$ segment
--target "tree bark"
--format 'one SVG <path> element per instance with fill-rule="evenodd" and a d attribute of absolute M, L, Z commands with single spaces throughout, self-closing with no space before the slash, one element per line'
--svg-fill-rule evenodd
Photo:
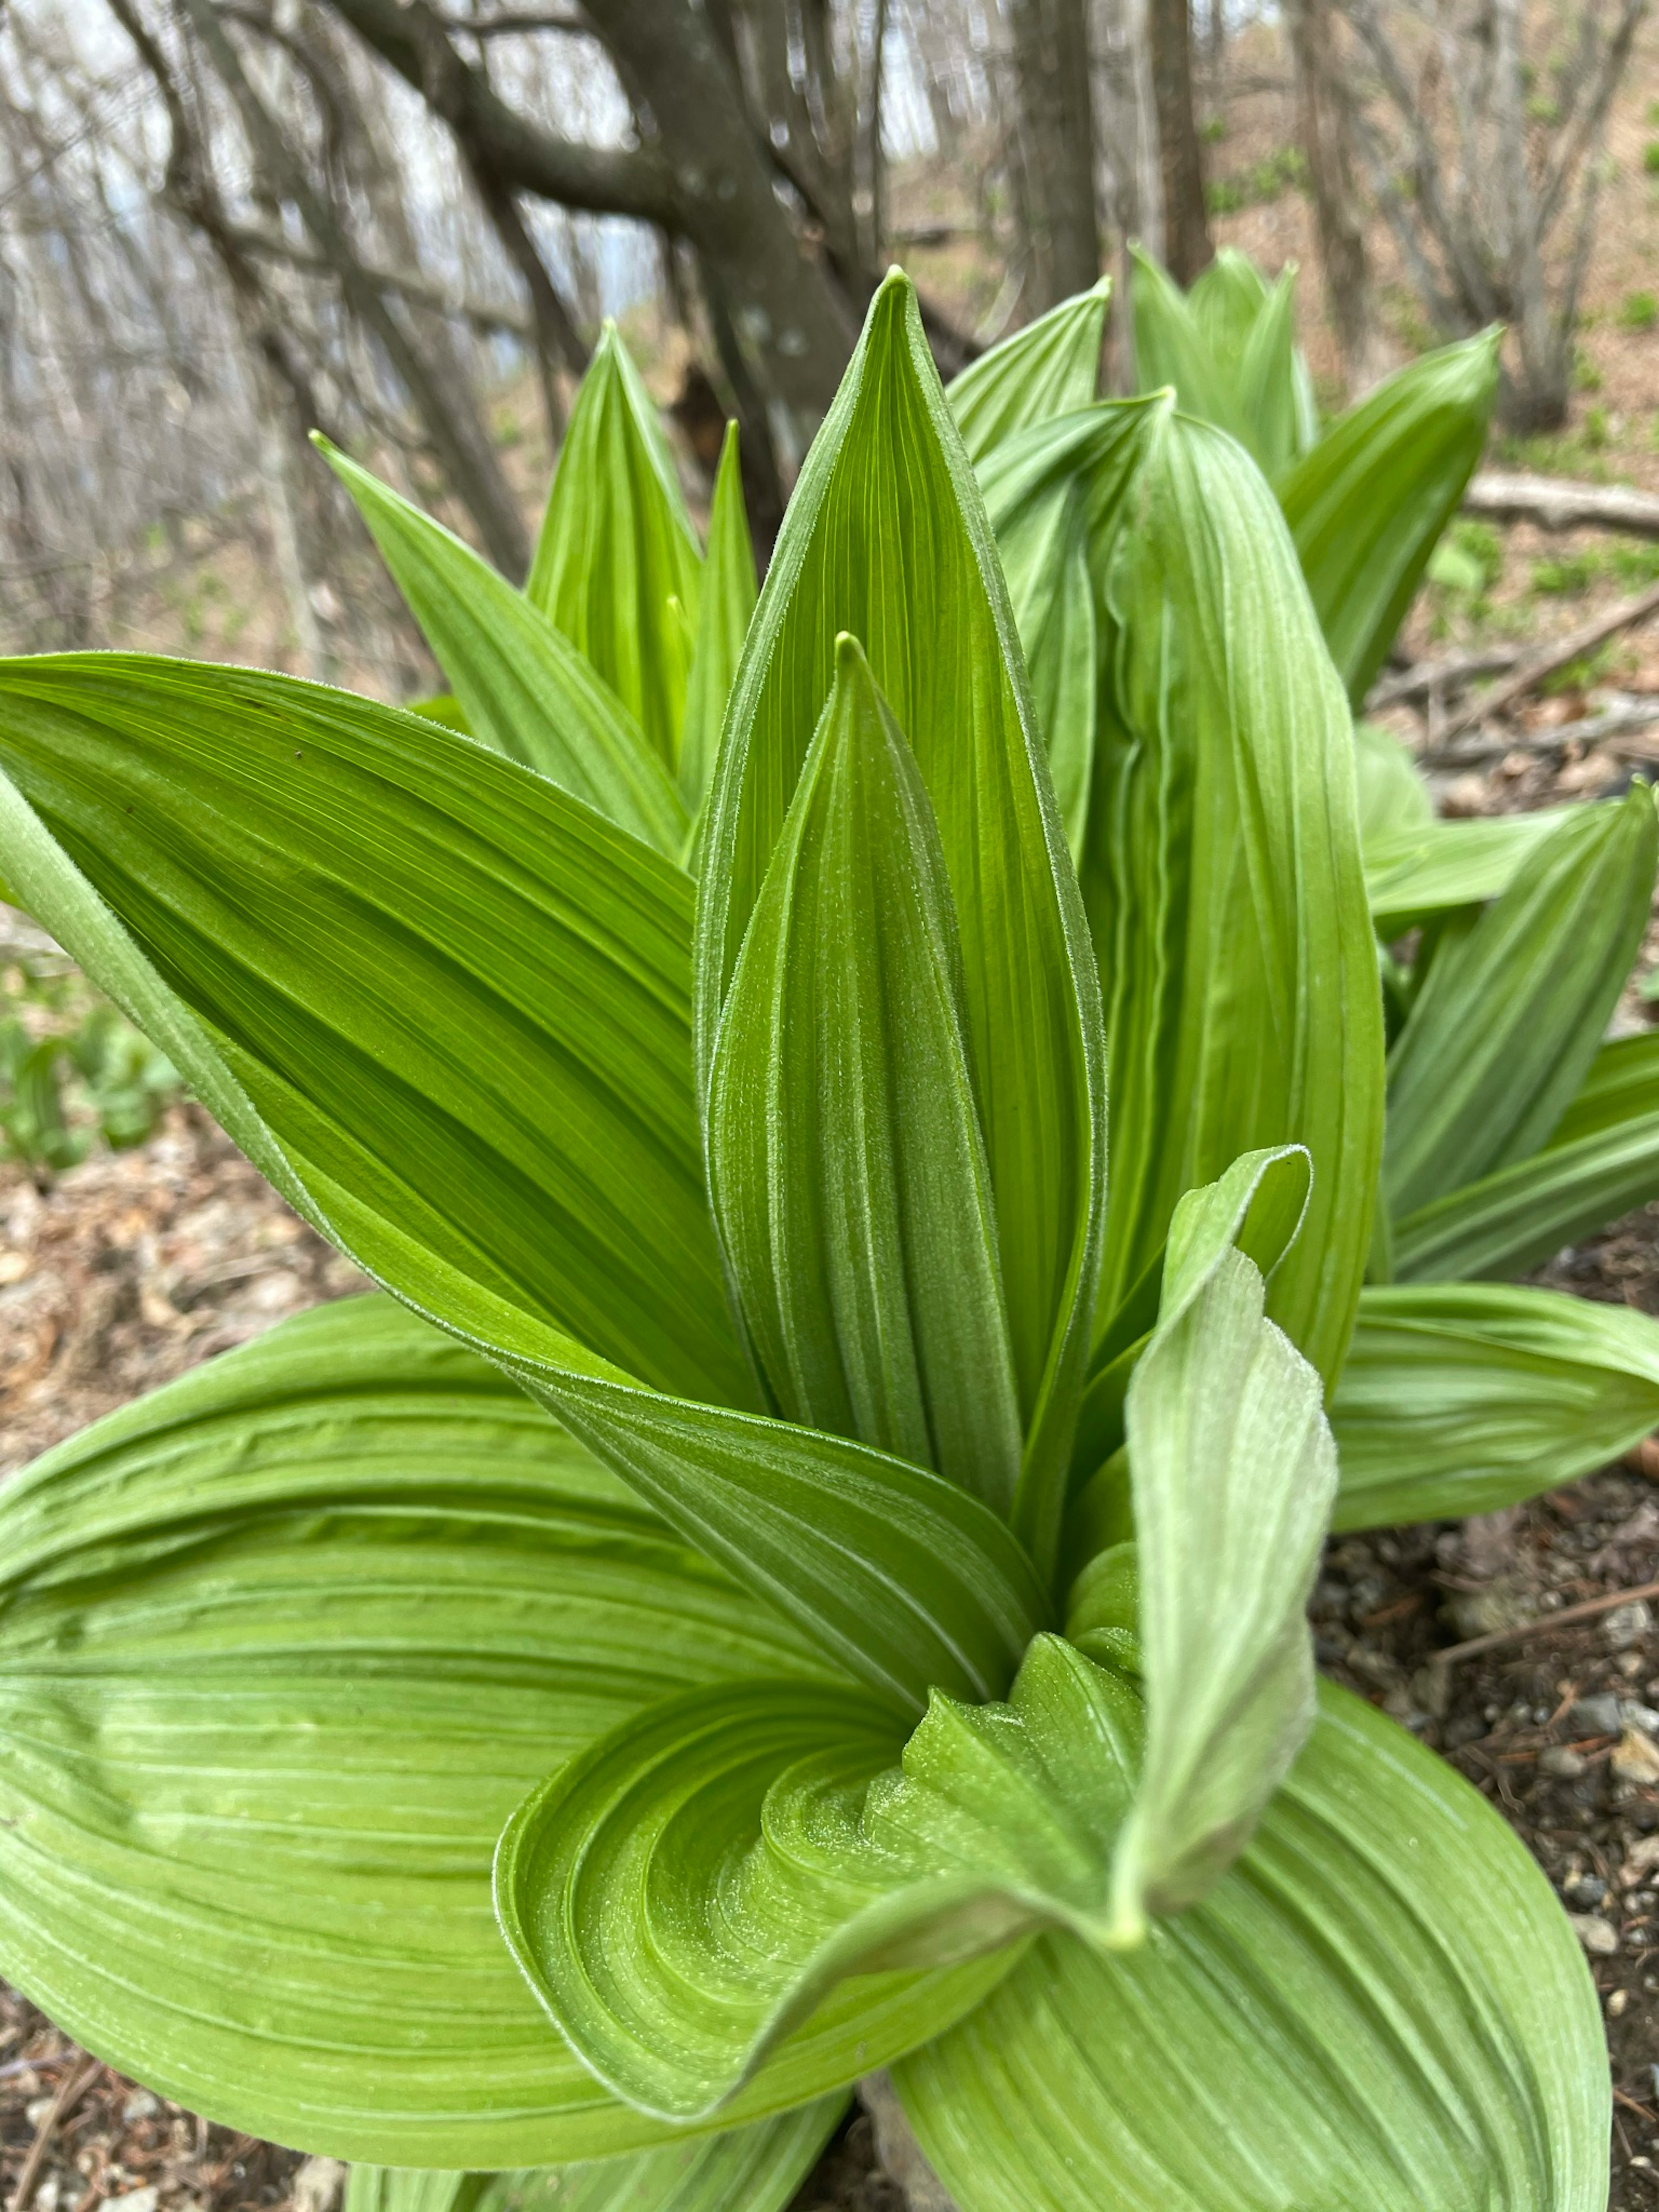
<path fill-rule="evenodd" d="M 1180 284 L 1189 285 L 1214 257 L 1205 198 L 1202 160 L 1194 101 L 1189 0 L 1149 0 L 1148 15 L 1153 84 L 1158 127 L 1163 191 L 1165 264 Z"/>
<path fill-rule="evenodd" d="M 1085 0 L 1012 0 L 1010 11 L 1021 107 L 1021 143 L 1027 212 L 1036 283 L 1030 306 L 1040 310 L 1095 283 L 1100 267 L 1091 70 Z"/>
<path fill-rule="evenodd" d="M 1382 373 L 1373 315 L 1373 297 L 1363 211 L 1353 174 L 1348 96 L 1337 60 L 1334 22 L 1329 0 L 1291 0 L 1289 22 L 1302 123 L 1302 141 L 1308 164 L 1328 311 L 1337 336 L 1350 398 L 1372 385 Z"/>

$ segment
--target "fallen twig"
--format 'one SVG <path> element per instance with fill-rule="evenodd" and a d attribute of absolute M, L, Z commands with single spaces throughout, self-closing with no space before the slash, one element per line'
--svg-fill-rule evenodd
<path fill-rule="evenodd" d="M 1431 1654 L 1431 1664 L 1444 1665 L 1500 1647 L 1510 1643 L 1522 1641 L 1536 1633 L 1587 1620 L 1613 1610 L 1622 1605 L 1659 1597 L 1659 1581 L 1628 1589 L 1608 1593 L 1509 1628 L 1494 1631 Z"/>
<path fill-rule="evenodd" d="M 1543 646 L 1520 662 L 1507 678 L 1461 709 L 1437 735 L 1441 744 L 1493 716 L 1550 675 L 1622 630 L 1632 626 L 1659 608 L 1659 583 L 1643 592 L 1625 600 Z"/>
<path fill-rule="evenodd" d="M 1463 511 L 1495 520 L 1530 521 L 1552 532 L 1582 526 L 1598 526 L 1641 537 L 1659 538 L 1659 496 L 1623 486 L 1598 486 L 1533 474 L 1482 471 L 1469 483 L 1462 501 Z"/>
<path fill-rule="evenodd" d="M 100 2062 L 90 2057 L 60 2085 L 36 2130 L 7 2212 L 28 2212 L 54 2132 L 100 2069 Z"/>
<path fill-rule="evenodd" d="M 1420 662 L 1375 684 L 1365 700 L 1368 711 L 1376 712 L 1392 705 L 1425 698 L 1462 687 L 1478 677 L 1503 673 L 1515 667 L 1522 657 L 1523 648 L 1517 644 L 1498 644 L 1453 653 L 1436 660 Z"/>
<path fill-rule="evenodd" d="M 1480 765 L 1516 751 L 1545 755 L 1558 752 L 1576 743 L 1588 746 L 1604 744 L 1626 734 L 1644 731 L 1659 722 L 1659 696 L 1650 699 L 1627 699 L 1595 714 L 1541 730 L 1513 732 L 1452 746 L 1437 745 L 1414 755 L 1420 768 L 1439 769 Z M 1646 746 L 1621 747 L 1613 743 L 1612 750 L 1626 750 L 1639 757 L 1651 757 Z"/>

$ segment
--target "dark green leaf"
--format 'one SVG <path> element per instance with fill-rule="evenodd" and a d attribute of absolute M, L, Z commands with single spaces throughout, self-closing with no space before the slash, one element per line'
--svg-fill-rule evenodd
<path fill-rule="evenodd" d="M 1048 418 L 1088 405 L 1097 398 L 1101 352 L 1111 283 L 1104 276 L 1091 290 L 1073 296 L 992 348 L 957 376 L 945 391 L 969 459 L 977 465 L 1007 439 Z"/>
<path fill-rule="evenodd" d="M 680 788 L 687 808 L 695 814 L 702 803 L 714 768 L 726 704 L 757 597 L 755 558 L 744 501 L 736 423 L 727 424 L 714 490 L 695 647 L 688 678 L 678 770 Z"/>

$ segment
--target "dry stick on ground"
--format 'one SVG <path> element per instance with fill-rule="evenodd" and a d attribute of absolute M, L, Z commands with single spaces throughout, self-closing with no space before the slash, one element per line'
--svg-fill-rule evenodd
<path fill-rule="evenodd" d="M 1523 648 L 1517 645 L 1497 644 L 1453 653 L 1437 659 L 1420 662 L 1375 684 L 1366 700 L 1367 711 L 1376 712 L 1392 705 L 1413 701 L 1462 687 L 1477 677 L 1506 672 L 1522 659 Z"/>
<path fill-rule="evenodd" d="M 1552 532 L 1582 526 L 1602 527 L 1639 537 L 1659 538 L 1659 496 L 1625 486 L 1598 486 L 1532 474 L 1482 471 L 1474 477 L 1463 495 L 1462 511 L 1495 520 L 1529 521 Z"/>
<path fill-rule="evenodd" d="M 54 2133 L 100 2069 L 100 2063 L 90 2057 L 60 2085 L 40 2124 L 26 2158 L 7 2212 L 27 2212 Z"/>
<path fill-rule="evenodd" d="M 1440 745 L 1497 714 L 1547 677 L 1622 630 L 1633 626 L 1659 607 L 1659 583 L 1642 593 L 1622 601 L 1611 609 L 1552 641 L 1519 663 L 1510 675 L 1487 693 L 1468 703 L 1436 734 Z"/>
<path fill-rule="evenodd" d="M 1447 1665 L 1528 1638 L 1539 1632 L 1594 1618 L 1623 1605 L 1659 1597 L 1659 1581 L 1605 1595 L 1510 1627 L 1492 1632 L 1431 1654 L 1431 1664 Z"/>
<path fill-rule="evenodd" d="M 1639 735 L 1659 721 L 1659 699 L 1628 696 L 1602 712 L 1544 730 L 1506 733 L 1471 744 L 1442 747 L 1437 744 L 1418 752 L 1414 757 L 1421 769 L 1439 769 L 1477 766 L 1512 753 L 1553 754 L 1576 744 L 1589 748 L 1603 745 L 1619 757 L 1649 761 L 1656 757 L 1651 742 L 1642 742 Z"/>

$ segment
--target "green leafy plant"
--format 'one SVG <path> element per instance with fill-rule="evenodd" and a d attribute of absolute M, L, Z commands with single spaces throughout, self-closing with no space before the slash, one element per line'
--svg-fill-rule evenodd
<path fill-rule="evenodd" d="M 1492 1409 L 1496 1293 L 1425 1311 L 1407 1283 L 1365 1318 L 1379 1180 L 1419 1211 L 1440 1151 L 1465 1175 L 1553 1138 L 1544 1105 L 1510 1110 L 1482 1153 L 1477 1078 L 1383 1139 L 1384 1032 L 1346 702 L 1281 507 L 1241 446 L 1161 396 L 1091 404 L 1104 297 L 1069 303 L 941 392 L 907 283 L 886 281 L 796 489 L 757 605 L 730 470 L 705 550 L 690 535 L 637 380 L 612 338 L 581 393 L 526 592 L 335 454 L 472 730 L 255 672 L 108 654 L 0 666 L 0 865 L 33 913 L 159 1043 L 275 1186 L 385 1289 L 303 1316 L 94 1426 L 0 1490 L 0 1967 L 100 2056 L 234 2124 L 356 2160 L 355 2212 L 548 2202 L 600 2212 L 777 2212 L 867 2070 L 882 2066 L 962 2212 L 1297 2204 L 1595 2212 L 1607 2191 L 1607 2081 L 1595 1995 L 1573 1933 L 1523 1848 L 1481 1798 L 1383 1715 L 1316 1680 L 1304 1602 L 1328 1524 L 1461 1510 L 1468 1470 L 1389 1415 L 1402 1375 Z M 1589 1358 L 1558 1298 L 1502 1292 L 1536 1407 L 1639 1399 L 1656 1363 L 1634 1315 Z M 1650 848 L 1638 799 L 1582 821 L 1541 874 L 1580 917 Z M 1545 924 L 1530 884 L 1519 921 L 1437 954 L 1408 1018 L 1449 1034 L 1512 934 Z M 1541 1091 L 1579 1113 L 1598 1057 L 1583 1013 L 1622 939 L 1573 951 L 1579 1017 Z"/>
<path fill-rule="evenodd" d="M 0 1158 L 11 1157 L 42 1174 L 76 1166 L 100 1141 L 118 1150 L 143 1141 L 180 1087 L 172 1064 L 110 1005 L 75 976 L 41 972 L 36 964 L 24 963 L 9 969 L 5 998 L 11 1010 L 0 1018 Z"/>
<path fill-rule="evenodd" d="M 1659 322 L 1659 298 L 1650 289 L 1638 289 L 1627 294 L 1620 307 L 1618 319 L 1621 326 L 1637 331 L 1650 330 Z"/>

